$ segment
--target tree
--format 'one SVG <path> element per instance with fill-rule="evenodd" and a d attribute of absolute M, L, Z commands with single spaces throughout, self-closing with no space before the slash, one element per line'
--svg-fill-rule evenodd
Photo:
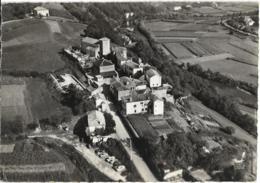
<path fill-rule="evenodd" d="M 111 114 L 106 112 L 105 111 L 104 115 L 106 123 L 106 127 L 105 132 L 108 133 L 112 133 L 116 130 L 115 129 L 116 124 Z"/>
<path fill-rule="evenodd" d="M 63 94 L 62 101 L 63 104 L 69 106 L 74 114 L 78 114 L 82 111 L 80 111 L 81 108 L 79 106 L 83 101 L 85 94 L 84 92 L 78 89 L 77 89 L 75 85 L 71 84 L 68 88 L 65 89 L 65 93 Z"/>

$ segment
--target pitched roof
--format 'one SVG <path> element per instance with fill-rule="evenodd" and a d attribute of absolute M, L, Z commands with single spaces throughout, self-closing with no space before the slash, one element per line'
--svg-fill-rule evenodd
<path fill-rule="evenodd" d="M 157 70 L 153 69 L 150 68 L 150 69 L 146 71 L 146 75 L 149 77 L 155 76 L 156 75 L 160 76 L 159 72 Z"/>
<path fill-rule="evenodd" d="M 115 80 L 115 81 L 110 84 L 119 91 L 128 90 L 129 90 L 134 87 L 136 86 L 134 80 L 128 77 L 124 76 L 122 78 L 121 76 L 119 80 Z"/>
<path fill-rule="evenodd" d="M 101 38 L 98 40 L 111 40 L 109 38 L 105 37 Z"/>
<path fill-rule="evenodd" d="M 134 69 L 135 68 L 139 68 L 139 64 L 136 63 L 132 61 L 127 62 L 125 63 L 126 65 L 127 66 Z"/>
<path fill-rule="evenodd" d="M 83 40 L 82 41 L 87 43 L 90 44 L 97 44 L 95 43 L 99 42 L 99 40 L 94 38 L 89 37 L 85 37 L 81 39 Z"/>
<path fill-rule="evenodd" d="M 198 181 L 207 181 L 211 179 L 211 178 L 204 169 L 198 169 L 193 171 L 189 174 Z"/>

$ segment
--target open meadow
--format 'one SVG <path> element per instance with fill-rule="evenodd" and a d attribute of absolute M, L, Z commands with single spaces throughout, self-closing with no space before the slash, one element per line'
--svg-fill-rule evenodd
<path fill-rule="evenodd" d="M 70 44 L 74 44 L 78 42 L 80 38 L 80 33 L 86 26 L 81 24 L 71 22 L 37 19 L 26 19 L 16 23 L 12 23 L 4 24 L 3 29 L 3 53 L 2 70 L 11 70 L 34 71 L 43 72 L 54 71 L 58 69 L 63 68 L 65 65 L 59 54 L 64 47 L 68 47 Z"/>

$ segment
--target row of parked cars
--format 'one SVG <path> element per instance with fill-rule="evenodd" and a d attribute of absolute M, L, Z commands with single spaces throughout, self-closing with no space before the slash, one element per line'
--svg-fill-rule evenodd
<path fill-rule="evenodd" d="M 115 171 L 116 169 L 116 171 L 121 173 L 126 172 L 126 167 L 119 162 L 116 158 L 115 156 L 110 156 L 109 154 L 102 150 L 98 149 L 96 150 L 95 151 L 96 155 L 102 159 L 103 159 L 112 166 Z"/>

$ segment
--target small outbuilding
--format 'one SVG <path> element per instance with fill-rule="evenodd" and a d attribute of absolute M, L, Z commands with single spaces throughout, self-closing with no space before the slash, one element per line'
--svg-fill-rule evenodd
<path fill-rule="evenodd" d="M 46 17 L 50 16 L 49 11 L 48 9 L 40 6 L 38 6 L 34 8 L 33 11 L 34 16 L 39 16 Z"/>

